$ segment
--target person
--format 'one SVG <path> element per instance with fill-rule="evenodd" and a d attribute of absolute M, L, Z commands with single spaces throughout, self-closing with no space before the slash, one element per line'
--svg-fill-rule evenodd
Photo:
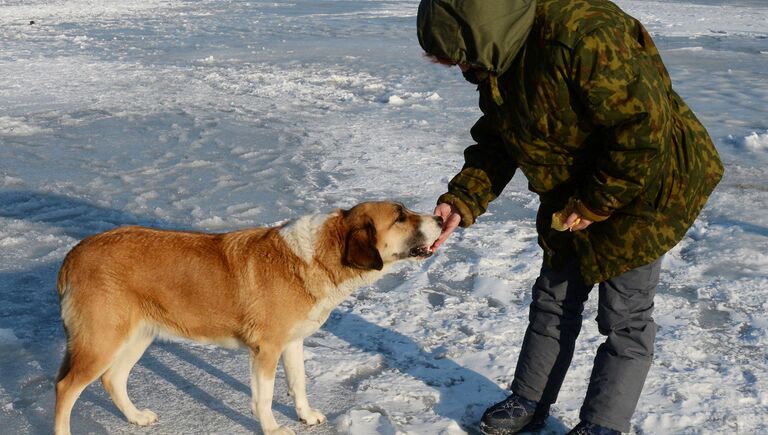
<path fill-rule="evenodd" d="M 557 396 L 570 362 L 581 326 L 584 303 L 595 283 L 599 290 L 597 324 L 606 339 L 597 350 L 578 425 L 569 434 L 613 434 L 630 431 L 630 422 L 652 361 L 656 328 L 652 315 L 654 294 L 658 283 L 662 256 L 684 237 L 723 174 L 723 166 L 708 133 L 675 90 L 654 42 L 640 23 L 608 0 L 422 0 L 418 8 L 417 27 L 419 44 L 434 61 L 459 66 L 466 80 L 477 85 L 482 115 L 470 130 L 474 144 L 465 149 L 463 169 L 448 183 L 448 191 L 439 197 L 435 213 L 444 219 L 443 232 L 431 249 L 436 250 L 458 226 L 469 227 L 485 212 L 490 202 L 497 198 L 519 168 L 540 200 L 536 221 L 539 244 L 543 250 L 543 266 L 533 286 L 528 325 L 519 355 L 509 398 L 486 409 L 479 426 L 486 434 L 509 434 L 542 426 Z"/>

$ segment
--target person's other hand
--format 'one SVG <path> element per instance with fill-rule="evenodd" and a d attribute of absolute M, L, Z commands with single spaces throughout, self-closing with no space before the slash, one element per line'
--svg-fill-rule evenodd
<path fill-rule="evenodd" d="M 571 231 L 577 231 L 582 230 L 588 227 L 588 226 L 594 222 L 585 218 L 578 213 L 572 212 L 568 217 L 565 222 L 565 226 Z"/>
<path fill-rule="evenodd" d="M 445 241 L 461 222 L 462 218 L 457 209 L 451 205 L 446 203 L 442 203 L 437 205 L 434 211 L 435 215 L 442 217 L 443 221 L 442 230 L 441 234 L 431 247 L 431 251 L 436 251 L 441 244 Z"/>

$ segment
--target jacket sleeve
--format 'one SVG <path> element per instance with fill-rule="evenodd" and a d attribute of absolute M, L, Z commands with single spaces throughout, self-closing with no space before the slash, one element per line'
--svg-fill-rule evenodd
<path fill-rule="evenodd" d="M 605 27 L 592 31 L 582 38 L 575 48 L 572 60 L 572 72 L 573 82 L 593 127 L 598 149 L 593 153 L 595 157 L 594 166 L 579 190 L 577 200 L 584 215 L 596 221 L 607 219 L 615 210 L 625 207 L 643 192 L 649 182 L 661 172 L 662 159 L 660 155 L 664 136 L 664 123 L 671 120 L 666 94 L 667 88 L 656 65 L 644 50 L 642 38 L 634 39 L 632 33 L 626 29 Z"/>
<path fill-rule="evenodd" d="M 462 169 L 449 183 L 447 192 L 439 197 L 438 203 L 448 203 L 457 208 L 462 217 L 461 226 L 467 227 L 473 224 L 477 217 L 485 212 L 490 202 L 499 196 L 501 192 L 514 175 L 517 166 L 512 158 L 503 147 L 502 141 L 488 117 L 483 115 L 471 129 L 471 136 L 477 143 L 464 150 L 465 163 Z"/>

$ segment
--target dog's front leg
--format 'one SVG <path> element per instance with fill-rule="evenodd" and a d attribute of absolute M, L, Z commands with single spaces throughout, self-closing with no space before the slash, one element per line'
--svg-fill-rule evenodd
<path fill-rule="evenodd" d="M 303 350 L 303 340 L 299 339 L 292 342 L 287 345 L 283 352 L 283 363 L 287 379 L 289 391 L 294 398 L 296 411 L 301 421 L 309 425 L 313 425 L 325 422 L 326 418 L 320 411 L 311 408 L 308 402 L 306 391 L 305 372 Z"/>
<path fill-rule="evenodd" d="M 251 377 L 252 399 L 252 410 L 254 414 L 260 422 L 263 431 L 265 435 L 295 435 L 294 431 L 286 426 L 280 426 L 275 419 L 272 410 L 272 402 L 274 390 L 274 383 L 277 363 L 280 356 L 280 352 L 263 346 L 255 350 L 251 350 Z"/>

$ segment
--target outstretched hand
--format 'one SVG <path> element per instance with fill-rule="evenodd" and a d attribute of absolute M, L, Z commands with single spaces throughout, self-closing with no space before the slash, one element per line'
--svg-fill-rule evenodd
<path fill-rule="evenodd" d="M 438 238 L 430 248 L 432 252 L 436 251 L 438 248 L 450 235 L 459 225 L 462 219 L 462 218 L 457 209 L 451 205 L 446 203 L 439 203 L 434 211 L 435 215 L 442 217 L 443 220 L 442 231 Z"/>

